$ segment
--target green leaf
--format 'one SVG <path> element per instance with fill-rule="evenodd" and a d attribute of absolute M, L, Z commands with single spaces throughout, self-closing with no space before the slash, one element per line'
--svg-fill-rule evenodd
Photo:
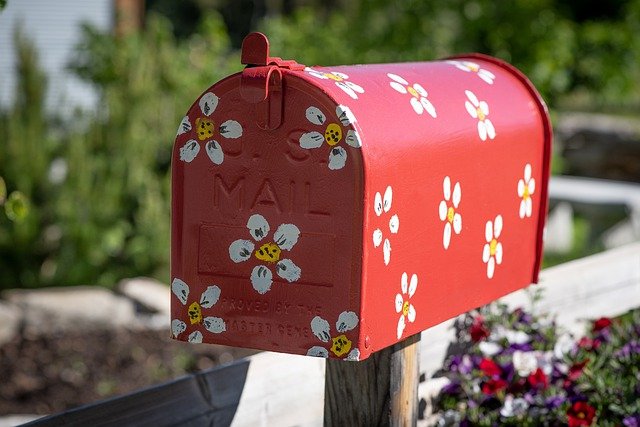
<path fill-rule="evenodd" d="M 9 219 L 15 222 L 20 222 L 25 219 L 29 212 L 29 202 L 27 198 L 20 192 L 14 190 L 9 196 L 6 202 L 5 207 L 5 213 Z"/>

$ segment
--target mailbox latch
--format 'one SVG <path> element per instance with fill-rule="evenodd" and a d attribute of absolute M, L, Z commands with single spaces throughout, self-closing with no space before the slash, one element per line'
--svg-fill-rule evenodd
<path fill-rule="evenodd" d="M 270 130 L 278 128 L 282 122 L 283 99 L 282 80 L 282 70 L 302 70 L 306 67 L 293 60 L 284 60 L 278 57 L 269 57 L 269 41 L 263 33 L 254 32 L 246 36 L 242 44 L 242 51 L 241 62 L 247 67 L 242 71 L 240 91 L 242 98 L 247 102 L 256 104 L 257 124 L 261 129 Z"/>

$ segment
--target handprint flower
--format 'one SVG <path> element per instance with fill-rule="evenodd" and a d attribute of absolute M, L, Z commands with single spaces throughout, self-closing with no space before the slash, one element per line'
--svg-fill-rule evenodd
<path fill-rule="evenodd" d="M 315 70 L 308 67 L 304 70 L 311 75 L 320 79 L 327 80 L 327 79 L 335 81 L 336 86 L 343 90 L 349 96 L 354 99 L 358 99 L 358 93 L 364 93 L 364 89 L 360 86 L 348 80 L 349 76 L 343 73 L 339 72 L 332 71 L 324 72 Z"/>
<path fill-rule="evenodd" d="M 452 65 L 463 71 L 477 74 L 482 80 L 489 84 L 493 84 L 495 79 L 495 75 L 489 71 L 480 67 L 478 64 L 470 61 L 463 61 L 454 60 L 446 62 Z"/>
<path fill-rule="evenodd" d="M 412 85 L 402 77 L 396 74 L 388 73 L 387 76 L 391 79 L 390 86 L 399 93 L 411 95 L 410 103 L 416 114 L 420 115 L 424 113 L 425 111 L 435 119 L 437 115 L 434 105 L 428 100 L 428 93 L 420 84 L 416 83 Z"/>
<path fill-rule="evenodd" d="M 313 333 L 320 341 L 329 345 L 331 347 L 321 346 L 314 346 L 308 350 L 307 355 L 311 356 L 328 358 L 330 351 L 336 358 L 342 358 L 346 355 L 343 360 L 358 361 L 361 353 L 357 348 L 352 348 L 353 345 L 352 340 L 347 337 L 346 333 L 352 330 L 357 326 L 359 321 L 356 313 L 349 311 L 343 311 L 339 316 L 335 326 L 336 333 L 332 335 L 329 322 L 321 317 L 317 316 L 313 318 L 310 325 Z"/>
<path fill-rule="evenodd" d="M 384 200 L 382 195 L 378 191 L 375 195 L 374 202 L 374 212 L 379 218 L 383 213 L 387 213 L 390 211 L 392 203 L 392 187 L 388 186 L 384 194 Z M 374 247 L 378 248 L 382 242 L 383 246 L 383 257 L 385 265 L 388 265 L 390 261 L 391 249 L 391 245 L 389 238 L 385 238 L 382 230 L 378 228 L 373 231 L 373 241 Z M 389 219 L 388 227 L 391 234 L 397 234 L 399 229 L 399 216 L 396 214 Z"/>
<path fill-rule="evenodd" d="M 494 221 L 487 221 L 485 229 L 485 235 L 486 243 L 483 248 L 483 254 L 482 256 L 483 262 L 487 264 L 487 276 L 490 280 L 493 277 L 496 265 L 502 264 L 503 252 L 503 245 L 497 240 L 500 236 L 503 226 L 503 220 L 501 215 L 497 215 Z"/>
<path fill-rule="evenodd" d="M 496 135 L 495 129 L 490 119 L 486 118 L 489 114 L 489 105 L 484 101 L 479 101 L 475 94 L 467 89 L 465 92 L 468 98 L 465 102 L 465 107 L 471 117 L 478 120 L 477 129 L 478 129 L 478 133 L 482 141 L 485 141 L 487 138 L 494 139 Z"/>
<path fill-rule="evenodd" d="M 415 294 L 418 283 L 418 276 L 414 273 L 411 278 L 409 283 L 408 274 L 404 272 L 401 279 L 401 293 L 396 294 L 395 301 L 395 306 L 396 312 L 400 314 L 397 326 L 397 338 L 400 339 L 406 326 L 407 320 L 410 324 L 414 322 L 416 317 L 416 311 L 414 306 L 410 302 L 410 298 Z"/>
<path fill-rule="evenodd" d="M 290 259 L 282 258 L 284 251 L 291 251 L 299 239 L 300 231 L 294 224 L 281 224 L 273 235 L 273 240 L 262 244 L 256 249 L 256 243 L 262 241 L 269 235 L 270 227 L 263 215 L 254 214 L 249 219 L 246 225 L 254 241 L 241 239 L 235 240 L 229 247 L 230 258 L 233 262 L 238 263 L 249 261 L 252 257 L 262 262 L 254 268 L 251 274 L 251 282 L 254 289 L 260 294 L 264 294 L 269 291 L 273 282 L 272 265 L 275 264 L 275 270 L 278 276 L 290 283 L 297 281 L 301 275 L 301 269 Z"/>
<path fill-rule="evenodd" d="M 448 249 L 452 234 L 452 230 L 456 234 L 460 234 L 462 227 L 462 216 L 457 210 L 461 200 L 461 188 L 459 182 L 455 184 L 452 195 L 451 188 L 451 181 L 448 175 L 444 179 L 443 184 L 444 200 L 441 201 L 439 207 L 439 214 L 440 220 L 445 222 L 443 236 L 443 245 L 445 249 Z"/>
<path fill-rule="evenodd" d="M 202 325 L 206 331 L 217 334 L 226 331 L 226 324 L 222 318 L 211 316 L 204 317 L 203 313 L 203 309 L 211 309 L 218 301 L 220 297 L 221 291 L 219 287 L 215 285 L 208 286 L 206 290 L 201 295 L 199 300 L 193 300 L 188 306 L 190 290 L 188 285 L 180 279 L 174 278 L 171 287 L 172 292 L 183 306 L 187 307 L 187 313 L 189 321 L 189 327 L 186 323 L 179 319 L 172 320 L 171 325 L 172 334 L 176 338 L 190 327 Z M 188 341 L 194 343 L 201 343 L 203 339 L 202 331 L 197 329 L 188 335 Z"/>
<path fill-rule="evenodd" d="M 517 189 L 518 195 L 521 199 L 519 213 L 520 218 L 531 217 L 532 213 L 532 196 L 535 190 L 535 180 L 532 176 L 532 169 L 530 164 L 526 164 L 524 170 L 524 179 L 519 179 Z"/>

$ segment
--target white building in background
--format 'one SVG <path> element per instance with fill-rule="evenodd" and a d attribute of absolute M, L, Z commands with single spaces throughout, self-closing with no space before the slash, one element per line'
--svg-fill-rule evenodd
<path fill-rule="evenodd" d="M 18 27 L 22 26 L 23 33 L 34 43 L 38 51 L 40 65 L 48 79 L 48 89 L 46 101 L 46 109 L 62 113 L 69 113 L 77 107 L 84 109 L 94 109 L 97 102 L 97 93 L 90 85 L 80 80 L 67 70 L 67 66 L 74 56 L 74 50 L 81 39 L 81 24 L 88 23 L 105 32 L 113 27 L 113 0 L 8 0 L 6 6 L 0 13 L 0 109 L 12 106 L 15 96 L 15 87 L 17 83 L 16 56 L 14 48 L 14 34 Z"/>

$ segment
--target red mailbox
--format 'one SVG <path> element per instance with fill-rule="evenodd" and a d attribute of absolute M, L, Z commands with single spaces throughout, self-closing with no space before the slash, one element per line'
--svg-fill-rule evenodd
<path fill-rule="evenodd" d="M 244 40 L 242 56 L 246 69 L 213 85 L 195 101 L 180 124 L 173 152 L 172 177 L 172 336 L 177 339 L 316 356 L 358 360 L 447 319 L 537 281 L 541 258 L 552 135 L 547 110 L 540 96 L 522 73 L 498 59 L 476 54 L 435 62 L 322 67 L 309 67 L 269 56 L 267 38 L 254 32 Z"/>

